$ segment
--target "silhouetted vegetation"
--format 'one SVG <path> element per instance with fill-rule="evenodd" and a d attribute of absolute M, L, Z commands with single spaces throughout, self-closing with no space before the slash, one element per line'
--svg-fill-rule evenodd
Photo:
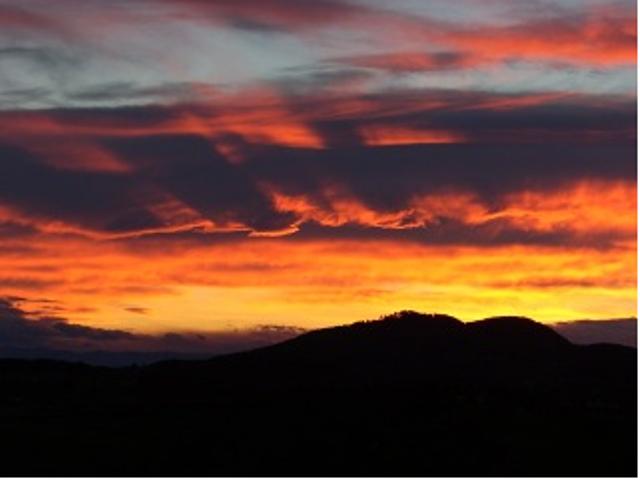
<path fill-rule="evenodd" d="M 636 476 L 636 349 L 611 345 L 576 346 L 545 326 L 524 318 L 506 317 L 465 324 L 450 316 L 402 312 L 376 321 L 314 331 L 274 346 L 204 361 L 167 361 L 144 367 L 110 369 L 63 362 L 10 360 L 0 361 L 0 433 L 3 455 L 0 473 L 7 475 L 351 475 L 442 476 L 509 475 Z"/>

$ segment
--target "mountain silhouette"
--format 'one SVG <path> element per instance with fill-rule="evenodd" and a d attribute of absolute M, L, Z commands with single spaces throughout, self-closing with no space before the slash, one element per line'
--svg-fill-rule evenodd
<path fill-rule="evenodd" d="M 5 458 L 0 473 L 24 475 L 293 475 L 444 476 L 509 475 L 634 476 L 636 471 L 636 349 L 613 345 L 576 346 L 548 327 L 522 317 L 497 317 L 466 324 L 448 315 L 428 315 L 406 311 L 377 320 L 312 331 L 276 345 L 207 360 L 165 361 L 145 367 L 103 368 L 65 362 L 0 360 L 0 405 L 4 414 L 1 440 Z"/>

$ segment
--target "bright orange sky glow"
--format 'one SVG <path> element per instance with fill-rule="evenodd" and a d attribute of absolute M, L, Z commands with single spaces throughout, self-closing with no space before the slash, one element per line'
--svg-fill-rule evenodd
<path fill-rule="evenodd" d="M 526 315 L 545 322 L 636 316 L 637 232 L 636 4 L 626 0 L 529 2 L 333 0 L 308 2 L 287 0 L 88 2 L 78 11 L 76 0 L 59 0 L 55 9 L 38 0 L 0 0 L 0 281 L 0 325 L 17 336 L 5 341 L 12 346 L 33 334 L 34 325 L 84 325 L 83 335 L 55 338 L 55 348 L 85 341 L 100 350 L 103 329 L 137 333 L 226 332 L 268 325 L 309 328 L 351 322 L 407 309 L 450 314 L 467 321 L 502 314 Z"/>
<path fill-rule="evenodd" d="M 162 237 L 134 241 L 94 240 L 47 234 L 26 243 L 21 239 L 5 243 L 2 252 L 4 290 L 10 295 L 34 299 L 24 305 L 26 310 L 38 311 L 52 307 L 38 302 L 37 297 L 53 298 L 66 317 L 80 324 L 145 332 L 182 331 L 220 331 L 274 323 L 307 328 L 330 325 L 409 308 L 428 312 L 447 312 L 468 320 L 492 315 L 527 313 L 542 321 L 627 316 L 635 311 L 636 300 L 635 189 L 630 185 L 583 184 L 565 193 L 545 196 L 519 192 L 500 212 L 487 212 L 467 198 L 436 198 L 416 202 L 416 209 L 381 218 L 350 203 L 338 204 L 333 217 L 307 204 L 275 204 L 282 208 L 299 208 L 303 219 L 310 218 L 333 227 L 349 222 L 390 228 L 405 215 L 427 226 L 438 215 L 463 216 L 464 220 L 478 225 L 494 217 L 541 231 L 568 228 L 577 236 L 593 237 L 599 232 L 615 232 L 622 239 L 613 247 L 503 246 L 429 246 L 403 240 L 297 240 L 295 236 L 270 239 L 252 238 L 201 245 L 192 240 L 166 242 Z"/>

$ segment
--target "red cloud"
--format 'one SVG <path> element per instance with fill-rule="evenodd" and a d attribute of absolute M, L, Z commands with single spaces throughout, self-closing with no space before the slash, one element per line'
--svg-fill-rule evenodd
<path fill-rule="evenodd" d="M 300 33 L 311 28 L 317 29 L 336 26 L 368 36 L 375 42 L 383 41 L 387 48 L 398 50 L 383 54 L 363 55 L 345 59 L 355 65 L 403 71 L 472 67 L 481 64 L 501 62 L 512 60 L 553 62 L 600 67 L 611 67 L 636 64 L 636 14 L 634 6 L 588 6 L 543 20 L 523 18 L 506 26 L 486 24 L 468 27 L 423 16 L 415 16 L 334 0 L 305 1 L 283 0 L 216 1 L 192 0 L 185 2 L 166 0 L 191 18 L 253 29 L 270 28 Z M 416 49 L 406 50 L 407 43 L 423 48 L 426 42 L 432 48 L 443 50 L 446 54 L 422 53 Z"/>
<path fill-rule="evenodd" d="M 485 28 L 461 30 L 444 36 L 445 40 L 452 45 L 473 53 L 476 58 L 487 61 L 521 60 L 528 61 L 545 61 L 601 67 L 610 67 L 635 64 L 637 55 L 636 40 L 636 18 L 632 12 L 611 12 L 595 10 L 580 18 L 561 18 L 553 20 L 532 22 L 503 28 Z"/>

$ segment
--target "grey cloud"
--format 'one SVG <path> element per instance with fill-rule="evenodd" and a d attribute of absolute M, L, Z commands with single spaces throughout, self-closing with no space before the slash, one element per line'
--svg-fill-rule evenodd
<path fill-rule="evenodd" d="M 256 230 L 277 230 L 289 226 L 295 219 L 294 215 L 281 213 L 275 210 L 270 199 L 261 192 L 254 180 L 243 169 L 230 165 L 223 157 L 216 153 L 209 142 L 202 137 L 191 135 L 159 135 L 145 138 L 112 140 L 111 145 L 115 151 L 137 167 L 140 174 L 162 186 L 174 195 L 206 217 L 220 223 L 239 221 Z"/>
<path fill-rule="evenodd" d="M 70 101 L 72 105 L 94 107 L 98 105 L 104 105 L 112 108 L 119 105 L 164 105 L 178 103 L 189 103 L 201 99 L 200 94 L 196 92 L 198 86 L 189 82 L 170 82 L 153 85 L 143 85 L 130 81 L 98 84 L 77 89 L 73 92 L 65 93 L 65 98 Z"/>
<path fill-rule="evenodd" d="M 468 225 L 455 219 L 439 218 L 431 225 L 419 228 L 393 229 L 383 229 L 349 224 L 339 227 L 325 227 L 312 222 L 303 224 L 297 234 L 290 237 L 290 241 L 356 239 L 365 241 L 373 239 L 424 244 L 424 245 L 445 246 L 450 245 L 484 247 L 516 245 L 532 245 L 561 248 L 570 245 L 574 248 L 609 249 L 616 247 L 621 240 L 631 240 L 631 238 L 622 239 L 615 233 L 605 231 L 577 237 L 571 230 L 564 229 L 542 232 L 515 227 L 505 221 L 491 221 L 478 225 Z"/>
<path fill-rule="evenodd" d="M 454 144 L 450 145 L 424 145 L 377 148 L 369 147 L 347 147 L 324 151 L 264 147 L 256 151 L 246 166 L 253 176 L 273 183 L 289 193 L 316 196 L 322 202 L 323 186 L 328 182 L 346 186 L 356 197 L 376 210 L 391 211 L 406 207 L 410 199 L 416 195 L 449 190 L 461 190 L 475 193 L 497 207 L 502 196 L 525 188 L 548 190 L 556 189 L 578 180 L 590 179 L 634 181 L 636 175 L 635 146 L 615 145 L 537 144 L 533 145 L 504 144 Z"/>
<path fill-rule="evenodd" d="M 152 213 L 145 208 L 138 196 L 146 182 L 136 180 L 125 174 L 119 174 L 61 170 L 48 166 L 37 158 L 24 150 L 6 145 L 0 145 L 0 201 L 17 207 L 28 214 L 38 217 L 61 219 L 86 228 L 116 232 L 157 227 L 163 225 Z"/>
<path fill-rule="evenodd" d="M 172 332 L 156 335 L 150 335 L 134 333 L 124 330 L 93 327 L 72 323 L 60 316 L 41 316 L 21 305 L 38 304 L 38 299 L 32 300 L 20 297 L 0 297 L 0 357 L 32 356 L 36 353 L 42 356 L 57 358 L 75 358 L 74 354 L 99 352 L 111 358 L 111 363 L 119 363 L 118 356 L 130 358 L 132 354 L 171 352 L 179 356 L 181 354 L 214 355 L 250 349 L 279 342 L 302 333 L 305 330 L 295 327 L 272 325 L 264 325 L 248 329 L 213 332 Z"/>

